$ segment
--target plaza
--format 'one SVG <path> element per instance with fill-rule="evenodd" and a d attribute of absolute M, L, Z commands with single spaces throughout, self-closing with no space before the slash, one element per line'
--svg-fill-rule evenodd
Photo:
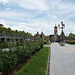
<path fill-rule="evenodd" d="M 73 45 L 65 44 L 65 46 L 61 46 L 57 43 L 53 43 L 55 44 L 51 44 L 51 50 L 50 63 L 50 74 L 48 75 L 75 75 L 75 45 Z"/>

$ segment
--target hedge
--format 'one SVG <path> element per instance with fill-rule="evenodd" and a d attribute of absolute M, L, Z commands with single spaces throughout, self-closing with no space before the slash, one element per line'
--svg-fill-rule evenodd
<path fill-rule="evenodd" d="M 66 43 L 71 44 L 75 44 L 75 41 L 67 40 Z"/>

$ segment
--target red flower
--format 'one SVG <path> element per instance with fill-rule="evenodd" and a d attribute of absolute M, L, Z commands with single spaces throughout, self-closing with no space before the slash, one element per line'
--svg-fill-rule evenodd
<path fill-rule="evenodd" d="M 11 58 L 9 57 L 8 57 L 9 59 Z"/>
<path fill-rule="evenodd" d="M 26 51 L 29 52 L 29 50 Z"/>

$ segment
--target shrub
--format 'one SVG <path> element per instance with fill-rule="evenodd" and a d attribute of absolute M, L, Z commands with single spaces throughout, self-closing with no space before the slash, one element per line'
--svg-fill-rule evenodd
<path fill-rule="evenodd" d="M 21 44 L 18 40 L 16 43 L 16 46 L 21 46 Z"/>
<path fill-rule="evenodd" d="M 66 43 L 71 44 L 75 44 L 75 41 L 71 40 L 67 40 Z"/>
<path fill-rule="evenodd" d="M 16 53 L 15 55 L 13 51 L 6 52 L 8 51 L 3 51 L 1 56 L 1 60 L 3 64 L 3 71 L 1 71 L 5 74 L 7 74 L 10 70 L 14 68 L 17 63 L 17 58 Z"/>
<path fill-rule="evenodd" d="M 0 61 L 0 72 L 3 72 L 3 64 L 1 60 Z"/>
<path fill-rule="evenodd" d="M 8 44 L 8 48 L 11 48 L 12 47 L 12 43 L 6 43 Z"/>
<path fill-rule="evenodd" d="M 16 44 L 16 47 L 12 47 L 14 48 L 13 50 L 10 46 L 9 51 L 4 50 L 6 51 L 4 51 L 0 50 L 0 56 L 1 62 L 0 60 L 0 65 L 2 65 L 0 68 L 1 70 L 0 71 L 1 71 L 5 74 L 7 75 L 9 71 L 15 68 L 17 64 L 18 64 L 24 61 L 28 58 L 32 56 L 31 55 L 40 50 L 43 46 L 43 41 L 28 41 L 30 42 L 22 43 L 22 46 L 18 46 L 20 45 L 18 41 Z M 14 51 L 14 49 L 15 49 L 15 50 Z"/>
<path fill-rule="evenodd" d="M 1 48 L 7 48 L 8 46 L 7 42 L 3 42 L 2 44 L 1 42 Z"/>

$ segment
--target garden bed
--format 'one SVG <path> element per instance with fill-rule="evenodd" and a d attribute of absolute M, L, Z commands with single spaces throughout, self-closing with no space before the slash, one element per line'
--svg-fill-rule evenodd
<path fill-rule="evenodd" d="M 25 65 L 36 55 L 39 51 L 37 52 L 33 55 L 21 63 L 17 65 L 15 69 L 9 72 L 8 75 L 16 75 L 17 72 Z"/>
<path fill-rule="evenodd" d="M 18 65 L 21 63 L 23 63 L 25 61 L 37 52 L 43 47 L 43 42 L 41 41 L 37 41 L 35 42 L 30 42 L 24 43 L 23 42 L 22 47 L 20 47 L 16 46 L 15 50 L 12 50 L 12 48 L 9 48 L 9 51 L 4 50 L 4 51 L 0 49 L 0 72 L 1 72 L 6 75 L 8 75 L 8 73 L 12 70 Z"/>

